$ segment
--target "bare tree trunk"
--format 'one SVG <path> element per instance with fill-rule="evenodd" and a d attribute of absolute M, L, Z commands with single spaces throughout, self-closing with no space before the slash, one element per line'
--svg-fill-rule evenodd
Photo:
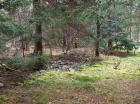
<path fill-rule="evenodd" d="M 66 36 L 63 36 L 63 51 L 65 55 L 67 53 L 65 52 L 66 50 Z"/>
<path fill-rule="evenodd" d="M 26 42 L 25 45 L 25 51 L 30 51 L 29 46 L 29 42 Z"/>
<path fill-rule="evenodd" d="M 132 7 L 130 7 L 130 11 L 129 15 L 131 16 L 130 19 L 130 23 L 131 25 L 132 23 Z M 130 25 L 129 30 L 130 28 L 130 39 L 132 39 L 132 26 Z"/>
<path fill-rule="evenodd" d="M 132 27 L 130 25 L 130 39 L 132 39 Z"/>
<path fill-rule="evenodd" d="M 52 47 L 50 42 L 48 42 L 49 47 L 50 51 L 49 55 L 50 55 L 52 59 L 53 57 L 53 52 Z"/>
<path fill-rule="evenodd" d="M 36 24 L 36 34 L 39 35 L 40 35 L 40 36 L 35 42 L 35 50 L 34 51 L 35 55 L 42 55 L 43 51 L 42 37 L 41 37 L 42 32 L 42 28 L 41 24 Z"/>
<path fill-rule="evenodd" d="M 73 40 L 74 44 L 74 48 L 78 48 L 78 41 L 77 43 L 78 40 L 75 36 Z"/>
<path fill-rule="evenodd" d="M 74 48 L 78 48 L 78 45 L 76 39 L 74 43 Z"/>
<path fill-rule="evenodd" d="M 99 20 L 98 18 L 96 23 L 97 31 L 97 39 L 95 43 L 95 56 L 98 57 L 100 56 L 99 49 L 99 44 L 100 32 L 100 27 L 101 25 Z"/>
<path fill-rule="evenodd" d="M 109 55 L 111 53 L 113 45 L 113 41 L 110 39 L 109 38 L 108 43 L 107 54 Z M 108 27 L 112 27 L 112 22 L 109 20 L 111 20 L 111 14 L 109 12 L 110 15 L 108 15 L 108 21 L 109 19 L 108 23 Z M 109 29 L 108 34 L 110 38 L 111 38 L 113 34 L 112 33 Z M 117 8 L 116 7 L 114 3 L 113 9 Z M 111 11 L 111 7 L 110 10 L 108 11 Z M 110 1 L 109 4 L 110 6 Z"/>
<path fill-rule="evenodd" d="M 42 26 L 41 22 L 38 22 L 34 25 L 36 26 L 35 30 L 35 34 L 38 35 L 38 39 L 36 39 L 35 44 L 34 54 L 37 55 L 42 55 L 43 51 L 42 37 Z M 40 18 L 40 11 L 41 13 L 40 8 L 40 2 L 42 1 L 38 0 L 33 0 L 34 12 L 34 16 L 38 18 L 39 16 Z"/>
<path fill-rule="evenodd" d="M 112 45 L 113 45 L 111 40 L 109 40 L 108 43 L 108 52 L 106 53 L 110 54 L 112 50 Z"/>
<path fill-rule="evenodd" d="M 100 56 L 99 49 L 99 41 L 96 41 L 95 46 L 95 56 L 98 57 Z"/>
<path fill-rule="evenodd" d="M 22 43 L 22 54 L 24 58 L 25 56 L 25 45 L 23 41 Z"/>

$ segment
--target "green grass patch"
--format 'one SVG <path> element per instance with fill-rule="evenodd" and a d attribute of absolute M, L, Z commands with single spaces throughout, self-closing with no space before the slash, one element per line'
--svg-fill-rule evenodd
<path fill-rule="evenodd" d="M 0 104 L 12 104 L 12 101 L 4 96 L 0 96 Z"/>
<path fill-rule="evenodd" d="M 122 58 L 114 57 L 114 56 L 109 60 L 99 61 L 95 64 L 91 66 L 89 66 L 83 67 L 83 70 L 79 72 L 74 71 L 70 72 L 60 71 L 54 71 L 48 72 L 45 74 L 41 76 L 33 76 L 33 79 L 27 82 L 25 87 L 29 89 L 35 88 L 31 91 L 31 95 L 33 95 L 33 99 L 35 104 L 46 104 L 53 101 L 58 103 L 59 104 L 64 104 L 68 101 L 72 101 L 75 102 L 72 98 L 71 100 L 71 95 L 87 93 L 100 95 L 112 100 L 112 102 L 116 102 L 115 97 L 120 95 L 119 94 L 121 93 L 120 88 L 117 82 L 123 81 L 131 79 L 135 79 L 140 78 L 140 66 L 139 61 L 140 63 L 140 58 L 138 57 L 132 57 Z M 121 61 L 119 65 L 117 71 L 114 67 L 118 61 Z M 97 86 L 93 86 L 96 85 L 97 83 Z M 59 100 L 62 99 L 62 101 Z M 55 100 L 57 99 L 58 101 Z M 59 101 L 60 103 L 57 102 Z"/>
<path fill-rule="evenodd" d="M 79 81 L 82 82 L 96 82 L 100 80 L 100 77 L 94 77 L 82 75 L 76 75 L 74 79 Z"/>

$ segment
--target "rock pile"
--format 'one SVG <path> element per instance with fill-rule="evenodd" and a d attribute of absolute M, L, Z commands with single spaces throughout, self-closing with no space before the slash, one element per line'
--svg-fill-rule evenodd
<path fill-rule="evenodd" d="M 44 70 L 41 70 L 35 74 L 38 76 L 40 76 L 48 72 L 49 71 L 81 71 L 82 70 L 82 66 L 89 66 L 92 64 L 88 63 L 81 62 L 79 63 L 67 61 L 52 61 L 51 63 L 50 61 L 50 65 L 49 63 Z"/>
<path fill-rule="evenodd" d="M 52 61 L 47 67 L 48 70 L 59 70 L 70 71 L 74 70 L 75 71 L 80 71 L 82 69 L 82 65 L 88 66 L 91 64 L 87 63 L 82 63 L 84 62 L 79 63 L 66 61 Z"/>

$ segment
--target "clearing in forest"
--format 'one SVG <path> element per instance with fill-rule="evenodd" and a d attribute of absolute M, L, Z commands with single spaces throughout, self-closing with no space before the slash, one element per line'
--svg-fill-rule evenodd
<path fill-rule="evenodd" d="M 33 74 L 31 79 L 26 81 L 25 84 L 22 84 L 15 88 L 5 90 L 0 97 L 0 104 L 140 104 L 140 87 L 139 89 L 140 83 L 140 57 L 129 57 L 125 58 L 111 57 L 111 59 L 97 62 L 97 63 L 91 66 L 82 66 L 84 70 L 78 71 L 52 71 L 41 74 L 43 75 L 38 76 L 37 74 Z"/>

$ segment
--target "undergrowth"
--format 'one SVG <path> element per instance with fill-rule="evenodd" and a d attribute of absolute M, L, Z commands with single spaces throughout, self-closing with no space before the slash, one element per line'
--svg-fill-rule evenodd
<path fill-rule="evenodd" d="M 83 66 L 83 70 L 77 72 L 75 71 L 68 72 L 66 71 L 53 71 L 47 72 L 40 76 L 39 76 L 35 74 L 32 75 L 32 79 L 27 81 L 23 86 L 26 90 L 29 95 L 31 95 L 32 99 L 32 104 L 86 104 L 84 103 L 80 103 L 85 99 L 86 101 L 86 96 L 101 96 L 105 98 L 110 102 L 112 102 L 108 104 L 118 104 L 122 101 L 117 101 L 117 97 L 122 96 L 121 93 L 121 89 L 119 85 L 118 84 L 119 81 L 124 81 L 132 79 L 140 79 L 140 66 L 139 61 L 140 63 L 140 58 L 138 57 L 133 57 L 123 58 L 113 57 L 109 60 L 99 61 L 95 64 L 91 66 Z M 114 69 L 114 65 L 119 61 L 120 61 L 120 63 L 117 69 Z"/>

